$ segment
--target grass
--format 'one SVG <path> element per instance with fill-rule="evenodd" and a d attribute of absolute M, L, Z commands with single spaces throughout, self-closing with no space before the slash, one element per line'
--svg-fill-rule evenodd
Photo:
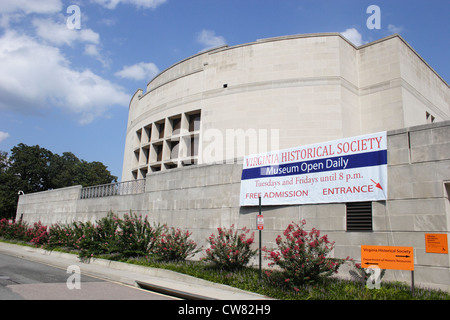
<path fill-rule="evenodd" d="M 281 272 L 273 272 L 269 278 L 263 271 L 261 281 L 259 278 L 259 270 L 252 268 L 246 268 L 236 271 L 219 270 L 211 266 L 204 263 L 193 261 L 188 261 L 173 263 L 162 262 L 154 260 L 141 259 L 131 259 L 124 262 L 137 264 L 150 267 L 166 269 L 196 277 L 210 281 L 231 286 L 248 291 L 253 292 L 277 299 L 286 300 L 450 300 L 450 293 L 439 290 L 434 290 L 426 288 L 416 287 L 413 295 L 412 295 L 410 286 L 404 283 L 398 282 L 382 282 L 380 289 L 368 289 L 362 282 L 333 278 L 327 279 L 319 283 L 305 285 L 298 287 L 298 291 L 285 285 Z"/>
<path fill-rule="evenodd" d="M 444 291 L 425 288 L 415 287 L 414 295 L 412 295 L 410 286 L 404 283 L 381 281 L 381 289 L 367 289 L 363 282 L 331 278 L 318 283 L 300 286 L 295 290 L 285 284 L 281 273 L 274 271 L 269 278 L 264 271 L 260 280 L 258 269 L 248 267 L 241 270 L 230 271 L 218 269 L 201 261 L 163 262 L 155 259 L 135 258 L 120 261 L 149 267 L 165 269 L 199 278 L 267 296 L 275 299 L 286 300 L 450 300 L 450 293 Z M 2 241 L 19 245 L 27 245 L 26 243 L 18 241 Z M 102 256 L 97 258 L 117 260 L 109 256 Z M 62 249 L 55 249 L 55 251 L 69 252 Z"/>

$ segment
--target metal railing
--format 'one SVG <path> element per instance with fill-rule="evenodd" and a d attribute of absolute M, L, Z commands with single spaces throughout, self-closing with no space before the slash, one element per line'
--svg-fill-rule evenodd
<path fill-rule="evenodd" d="M 82 188 L 80 195 L 80 199 L 85 199 L 114 196 L 125 195 L 137 194 L 145 192 L 145 179 L 138 179 L 140 180 L 135 180 L 123 182 L 119 182 L 110 184 L 100 185 Z"/>

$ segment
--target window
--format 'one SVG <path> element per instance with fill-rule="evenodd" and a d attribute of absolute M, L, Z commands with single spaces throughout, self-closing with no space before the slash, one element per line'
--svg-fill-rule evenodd
<path fill-rule="evenodd" d="M 136 133 L 135 137 L 133 141 L 133 145 L 134 149 L 136 149 L 140 147 L 141 143 L 142 133 L 142 129 L 140 129 L 136 131 Z"/>
<path fill-rule="evenodd" d="M 156 156 L 156 162 L 158 162 L 162 161 L 162 153 L 163 145 L 161 144 L 157 144 L 159 145 L 154 145 L 155 152 Z"/>
<path fill-rule="evenodd" d="M 161 165 L 154 165 L 150 167 L 152 172 L 157 172 L 161 171 Z"/>
<path fill-rule="evenodd" d="M 192 132 L 200 130 L 200 121 L 201 117 L 200 113 L 196 113 L 198 114 L 193 114 L 189 115 L 189 132 Z"/>
<path fill-rule="evenodd" d="M 198 135 L 194 135 L 194 136 L 187 137 L 187 156 L 190 157 L 194 157 L 198 156 L 199 146 L 199 139 Z"/>
<path fill-rule="evenodd" d="M 365 231 L 372 231 L 372 202 L 354 202 L 346 204 L 347 226 L 347 231 L 354 231 L 358 232 Z"/>
<path fill-rule="evenodd" d="M 180 132 L 181 128 L 181 116 L 176 117 L 178 118 L 174 118 L 170 120 L 172 127 L 172 135 L 178 135 L 182 132 Z"/>
<path fill-rule="evenodd" d="M 165 125 L 164 121 L 161 122 L 156 124 L 156 125 L 158 132 L 158 138 L 160 139 L 164 138 L 164 133 Z"/>
<path fill-rule="evenodd" d="M 139 164 L 140 153 L 140 149 L 138 149 L 134 151 L 133 166 L 134 167 L 138 166 Z"/>
<path fill-rule="evenodd" d="M 138 129 L 140 130 L 136 131 L 137 142 L 139 142 L 136 144 L 140 145 L 141 141 L 142 131 L 142 129 Z"/>
<path fill-rule="evenodd" d="M 145 178 L 147 174 L 148 170 L 147 168 L 143 168 L 141 169 L 140 170 L 140 175 L 143 177 L 141 178 Z"/>
<path fill-rule="evenodd" d="M 145 127 L 144 126 L 144 130 L 145 138 L 143 142 L 146 143 L 147 143 L 151 141 L 151 134 L 152 130 L 151 125 L 149 125 Z"/>
<path fill-rule="evenodd" d="M 174 141 L 170 142 L 170 152 L 171 150 L 170 157 L 171 159 L 175 159 L 178 158 L 179 152 L 179 141 Z"/>
<path fill-rule="evenodd" d="M 186 113 L 181 113 L 150 123 L 136 131 L 133 142 L 134 157 L 132 160 L 132 174 L 135 179 L 149 175 L 153 172 L 172 169 L 188 165 L 197 164 L 200 145 L 199 139 L 201 127 L 201 110 L 196 109 Z"/>
<path fill-rule="evenodd" d="M 150 152 L 149 147 L 150 149 L 149 145 L 142 147 L 142 152 L 141 156 L 143 156 L 143 158 L 141 162 L 141 164 L 148 164 L 149 162 L 149 154 Z"/>
<path fill-rule="evenodd" d="M 169 170 L 170 169 L 172 169 L 177 168 L 177 164 L 171 163 L 167 163 L 169 164 L 165 164 L 165 168 Z"/>

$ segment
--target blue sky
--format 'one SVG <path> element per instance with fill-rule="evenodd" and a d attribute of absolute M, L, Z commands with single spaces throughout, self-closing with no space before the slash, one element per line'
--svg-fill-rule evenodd
<path fill-rule="evenodd" d="M 450 75 L 449 52 L 450 21 L 450 2 L 446 0 L 389 0 L 164 0 L 0 0 L 0 150 L 9 152 L 16 144 L 39 145 L 58 154 L 68 151 L 87 161 L 99 161 L 107 165 L 113 175 L 121 176 L 129 100 L 138 88 L 143 88 L 159 72 L 179 61 L 210 47 L 226 44 L 230 46 L 283 35 L 326 32 L 341 32 L 357 45 L 373 41 L 398 32 L 430 65 L 448 83 Z M 372 14 L 366 12 L 369 5 L 377 5 L 381 11 L 381 29 L 369 29 L 365 23 Z M 72 4 L 80 9 L 79 20 L 74 20 L 77 12 L 67 10 Z M 80 28 L 73 28 L 75 21 L 80 21 Z"/>

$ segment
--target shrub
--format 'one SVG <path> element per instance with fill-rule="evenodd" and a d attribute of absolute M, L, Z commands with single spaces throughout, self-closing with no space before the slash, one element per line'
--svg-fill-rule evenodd
<path fill-rule="evenodd" d="M 254 232 L 248 239 L 247 236 L 250 230 L 243 228 L 239 234 L 237 230 L 234 230 L 234 225 L 232 225 L 230 229 L 222 228 L 218 228 L 218 235 L 212 234 L 208 240 L 210 247 L 205 251 L 206 255 L 202 260 L 213 263 L 217 267 L 229 270 L 234 270 L 243 268 L 256 253 L 257 249 L 252 250 L 251 246 L 254 242 Z"/>
<path fill-rule="evenodd" d="M 9 225 L 10 223 L 8 219 L 4 218 L 2 219 L 0 219 L 0 237 L 6 238 L 5 237 L 5 235 L 8 231 L 9 233 Z"/>
<path fill-rule="evenodd" d="M 32 227 L 29 227 L 28 224 L 22 221 L 11 221 L 3 218 L 0 222 L 0 237 L 8 240 L 12 240 L 30 242 L 36 245 L 42 245 L 48 242 L 48 237 L 47 226 L 43 226 L 41 222 L 34 223 Z"/>
<path fill-rule="evenodd" d="M 104 253 L 100 245 L 95 239 L 96 228 L 94 224 L 90 222 L 74 222 L 72 225 L 72 229 L 73 245 L 75 249 L 80 251 L 78 256 L 82 259 L 89 258 L 95 255 L 99 255 Z"/>
<path fill-rule="evenodd" d="M 117 216 L 110 212 L 107 216 L 97 221 L 96 222 L 95 229 L 93 232 L 93 241 L 95 242 L 97 249 L 97 254 L 116 254 L 120 255 L 120 243 L 122 240 L 120 234 L 120 228 L 121 220 Z"/>
<path fill-rule="evenodd" d="M 159 240 L 164 227 L 160 225 L 151 225 L 147 218 L 148 217 L 142 218 L 142 215 L 130 214 L 131 215 L 125 214 L 123 220 L 120 220 L 120 230 L 118 234 L 120 238 L 118 245 L 121 256 L 126 257 L 131 257 L 146 256 L 149 254 L 153 253 Z"/>
<path fill-rule="evenodd" d="M 48 240 L 44 247 L 50 250 L 52 249 L 57 248 L 75 249 L 73 233 L 73 229 L 69 226 L 65 226 L 58 224 L 54 224 L 49 227 L 48 232 Z"/>
<path fill-rule="evenodd" d="M 89 258 L 93 256 L 109 255 L 117 259 L 142 256 L 146 256 L 153 251 L 159 240 L 162 230 L 162 226 L 153 226 L 148 222 L 147 217 L 143 218 L 134 214 L 125 215 L 122 220 L 111 212 L 107 216 L 93 223 L 89 222 L 74 222 L 66 226 L 57 225 L 52 225 L 49 229 L 48 241 L 46 247 L 50 249 L 61 247 L 71 250 L 78 250 L 80 258 Z"/>
<path fill-rule="evenodd" d="M 155 252 L 162 260 L 169 261 L 180 261 L 192 256 L 202 250 L 197 248 L 197 244 L 189 238 L 192 233 L 188 231 L 183 232 L 180 228 L 170 228 L 164 227 L 163 232 L 160 240 L 156 247 Z"/>
<path fill-rule="evenodd" d="M 283 233 L 284 239 L 279 235 L 276 239 L 276 243 L 279 251 L 263 249 L 267 254 L 266 258 L 272 261 L 269 265 L 275 265 L 281 268 L 285 279 L 285 283 L 292 285 L 301 285 L 307 282 L 314 282 L 323 278 L 327 278 L 337 271 L 344 260 L 328 258 L 327 255 L 334 249 L 334 243 L 329 241 L 327 235 L 320 237 L 320 231 L 314 228 L 309 233 L 302 228 L 307 223 L 303 220 L 300 224 L 293 223 L 288 226 Z"/>
<path fill-rule="evenodd" d="M 33 227 L 27 229 L 26 233 L 25 234 L 25 240 L 30 242 L 38 246 L 43 245 L 48 242 L 49 237 L 48 230 L 47 226 L 42 225 L 41 221 L 36 223 L 34 223 Z"/>
<path fill-rule="evenodd" d="M 2 219 L 1 221 L 0 219 L 0 237 L 2 237 L 5 239 L 10 240 L 27 241 L 26 233 L 28 229 L 28 227 L 26 223 L 20 220 L 20 221 L 11 221 L 6 219 Z"/>

